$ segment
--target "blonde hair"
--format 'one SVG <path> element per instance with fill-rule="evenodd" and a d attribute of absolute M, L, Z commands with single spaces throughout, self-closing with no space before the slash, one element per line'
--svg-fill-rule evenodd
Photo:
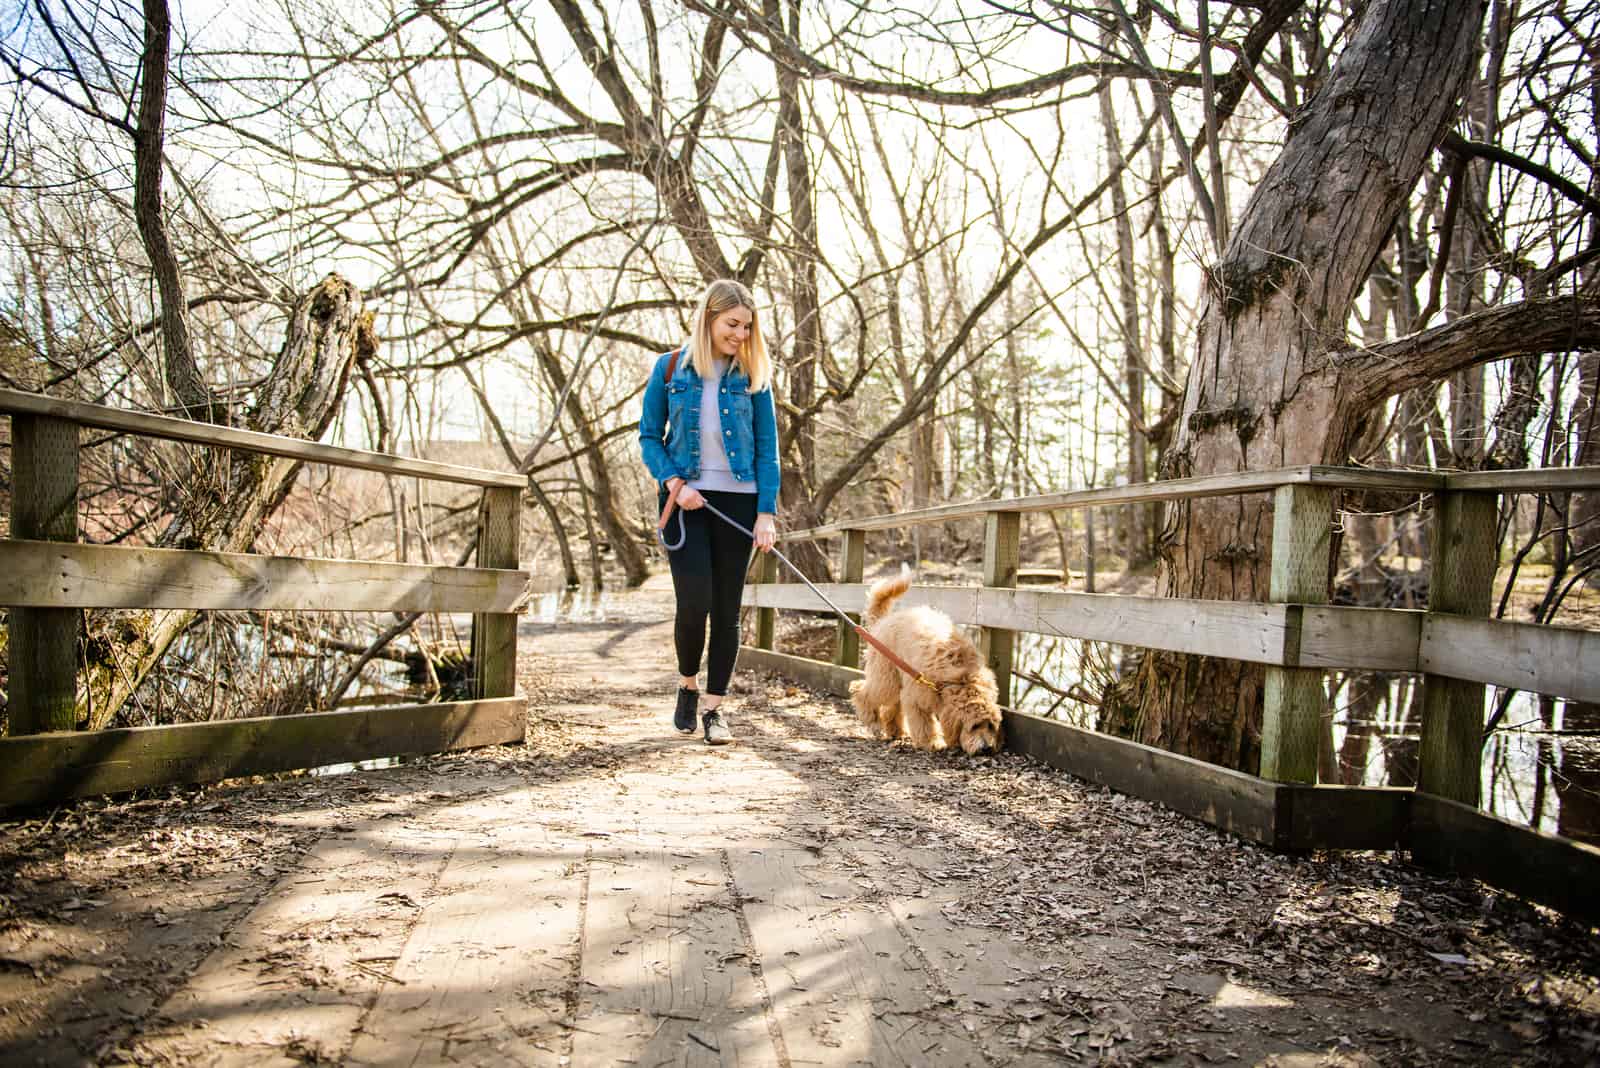
<path fill-rule="evenodd" d="M 748 288 L 736 280 L 720 279 L 709 284 L 700 297 L 692 324 L 688 345 L 690 359 L 697 373 L 703 377 L 713 376 L 715 354 L 712 341 L 711 326 L 717 316 L 733 308 L 742 307 L 751 312 L 750 334 L 736 356 L 737 363 L 750 382 L 750 392 L 760 392 L 770 387 L 772 374 L 771 360 L 760 328 L 754 300 Z"/>

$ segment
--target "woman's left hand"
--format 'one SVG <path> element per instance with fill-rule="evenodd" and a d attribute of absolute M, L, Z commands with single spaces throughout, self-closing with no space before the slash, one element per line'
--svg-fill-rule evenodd
<path fill-rule="evenodd" d="M 755 547 L 762 552 L 768 552 L 774 547 L 777 536 L 775 516 L 768 513 L 762 513 L 757 516 L 753 530 Z"/>

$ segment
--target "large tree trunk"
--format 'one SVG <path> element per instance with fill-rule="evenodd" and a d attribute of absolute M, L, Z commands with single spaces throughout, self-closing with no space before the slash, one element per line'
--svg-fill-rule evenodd
<path fill-rule="evenodd" d="M 1169 476 L 1206 475 L 1344 460 L 1369 411 L 1340 404 L 1338 372 L 1329 357 L 1344 346 L 1347 315 L 1432 148 L 1457 113 L 1485 6 L 1482 0 L 1374 0 L 1325 84 L 1292 128 L 1283 152 L 1258 186 L 1220 260 L 1212 269 L 1177 440 L 1170 456 Z M 1153 655 L 1145 659 L 1141 740 L 1233 767 L 1254 768 L 1259 760 L 1261 669 L 1226 660 Z M 1268 591 L 1271 500 L 1259 494 L 1181 503 L 1163 540 L 1164 588 L 1172 596 L 1264 601 Z"/>
<path fill-rule="evenodd" d="M 784 420 L 788 424 L 779 440 L 787 444 L 781 493 L 784 526 L 795 528 L 820 525 L 824 517 L 815 504 L 816 468 L 816 438 L 812 412 L 817 402 L 816 381 L 824 360 L 818 278 L 818 236 L 810 161 L 806 154 L 805 118 L 801 102 L 799 77 L 791 66 L 777 64 L 777 80 L 782 147 L 793 229 L 787 256 L 791 266 L 794 325 L 794 346 L 785 364 L 787 392 Z M 820 578 L 830 577 L 828 560 L 814 541 L 792 545 L 788 554 L 806 574 Z M 763 11 L 771 26 L 783 26 L 779 0 L 764 0 Z M 789 5 L 790 33 L 799 39 L 799 5 L 797 0 Z"/>
<path fill-rule="evenodd" d="M 364 311 L 361 292 L 338 275 L 330 275 L 298 301 L 291 313 L 286 339 L 253 408 L 242 413 L 238 424 L 248 429 L 313 440 L 324 434 L 341 405 L 350 371 L 358 351 L 370 356 L 376 345 L 371 314 Z M 190 448 L 192 462 L 182 509 L 156 542 L 161 547 L 247 552 L 292 487 L 302 462 L 238 451 Z M 87 661 L 81 676 L 79 721 L 96 730 L 110 725 L 152 668 L 199 614 L 191 609 L 127 613 L 91 612 L 87 626 Z"/>
<path fill-rule="evenodd" d="M 793 231 L 788 242 L 788 258 L 791 264 L 794 325 L 794 347 L 787 365 L 790 403 L 800 412 L 809 412 L 816 401 L 815 382 L 822 360 L 821 316 L 817 273 L 818 237 L 810 162 L 806 153 L 805 119 L 801 102 L 799 76 L 791 66 L 777 64 L 777 80 L 781 137 Z M 801 483 L 808 488 L 816 483 L 815 430 L 809 417 L 798 418 L 789 437 Z M 763 0 L 764 16 L 773 27 L 784 23 L 778 0 Z M 795 0 L 790 4 L 790 33 L 799 38 L 799 3 Z"/>

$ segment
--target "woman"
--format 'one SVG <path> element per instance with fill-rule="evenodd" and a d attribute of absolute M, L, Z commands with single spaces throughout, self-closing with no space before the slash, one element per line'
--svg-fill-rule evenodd
<path fill-rule="evenodd" d="M 769 552 L 776 540 L 775 512 L 780 478 L 770 361 L 749 290 L 735 280 L 711 282 L 700 298 L 686 345 L 657 359 L 647 384 L 639 426 L 641 451 L 647 468 L 660 484 L 658 507 L 665 510 L 669 497 L 681 511 L 669 531 L 682 524 L 683 543 L 668 554 L 676 600 L 674 640 L 680 678 L 673 723 L 680 732 L 694 733 L 701 704 L 705 742 L 718 746 L 734 740 L 719 710 L 734 668 L 740 639 L 739 611 L 752 540 L 704 507 L 707 503 L 754 534 L 754 547 Z M 703 696 L 696 685 L 703 650 L 707 669 Z"/>

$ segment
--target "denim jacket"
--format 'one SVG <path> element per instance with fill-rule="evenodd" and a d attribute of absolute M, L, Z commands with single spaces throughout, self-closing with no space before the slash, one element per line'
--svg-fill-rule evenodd
<path fill-rule="evenodd" d="M 640 447 L 645 465 L 659 483 L 675 476 L 692 481 L 700 476 L 700 421 L 702 382 L 686 349 L 679 350 L 677 366 L 670 381 L 663 380 L 672 352 L 660 355 L 647 381 L 639 427 Z M 757 513 L 775 513 L 780 483 L 775 410 L 771 389 L 751 394 L 748 379 L 734 361 L 721 379 L 721 428 L 732 474 L 738 479 L 757 483 Z"/>

